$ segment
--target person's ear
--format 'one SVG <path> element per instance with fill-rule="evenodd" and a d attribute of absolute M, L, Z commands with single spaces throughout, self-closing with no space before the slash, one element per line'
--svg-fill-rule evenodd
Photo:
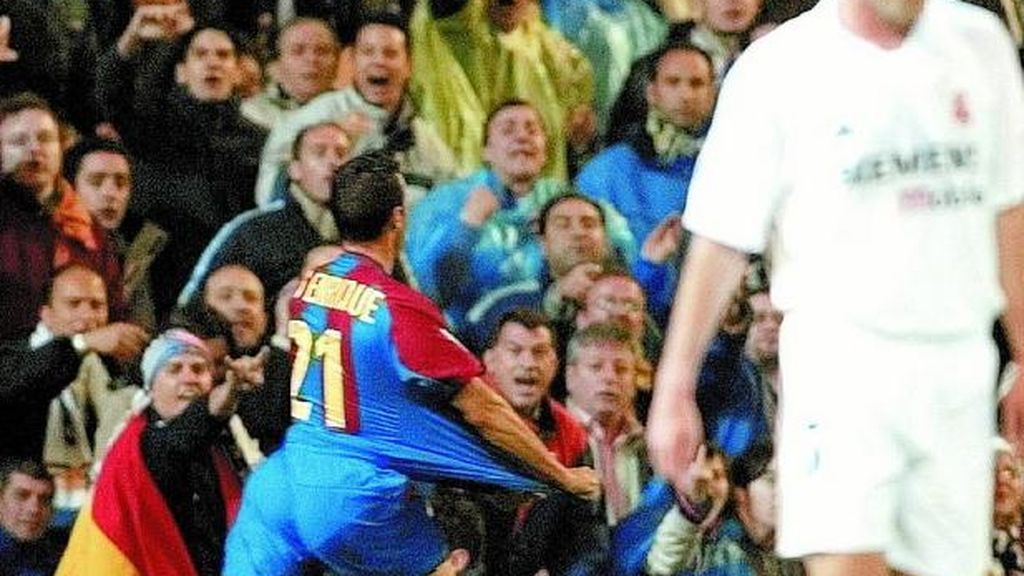
<path fill-rule="evenodd" d="M 452 550 L 449 556 L 452 568 L 454 569 L 456 574 L 460 573 L 467 568 L 468 568 L 472 559 L 469 551 L 463 548 L 457 548 Z"/>
<path fill-rule="evenodd" d="M 404 230 L 406 223 L 406 215 L 404 207 L 400 206 L 396 206 L 392 212 L 392 227 L 396 229 Z"/>
<path fill-rule="evenodd" d="M 43 324 L 47 326 L 48 328 L 52 326 L 52 318 L 53 320 L 52 310 L 46 303 L 40 307 L 39 312 L 39 317 Z"/>
<path fill-rule="evenodd" d="M 495 353 L 493 348 L 487 348 L 483 353 L 481 358 L 483 361 L 485 369 L 489 370 L 490 366 L 492 366 L 494 362 L 494 355 Z"/>

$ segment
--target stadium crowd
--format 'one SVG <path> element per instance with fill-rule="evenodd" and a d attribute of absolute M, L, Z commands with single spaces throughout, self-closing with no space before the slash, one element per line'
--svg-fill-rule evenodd
<path fill-rule="evenodd" d="M 446 542 L 437 573 L 516 575 L 802 575 L 800 563 L 775 557 L 773 429 L 781 386 L 777 340 L 783 315 L 769 301 L 769 261 L 754 256 L 705 359 L 696 393 L 707 443 L 700 449 L 683 494 L 652 472 L 643 437 L 664 335 L 690 236 L 681 223 L 691 176 L 731 65 L 746 47 L 812 6 L 811 0 L 423 0 L 0 0 L 0 574 L 220 575 L 234 518 L 251 514 L 242 490 L 266 463 L 290 440 L 289 424 L 309 417 L 303 360 L 354 375 L 355 367 L 332 361 L 324 336 L 305 342 L 300 300 L 326 302 L 372 323 L 376 292 L 344 293 L 342 242 L 385 252 L 396 286 L 372 285 L 397 300 L 413 288 L 438 308 L 437 325 L 463 352 L 423 335 L 435 319 L 390 307 L 387 322 L 410 322 L 412 336 L 397 336 L 398 375 L 436 411 L 490 443 L 446 458 L 472 471 L 461 475 L 387 450 L 379 457 L 416 481 L 396 495 L 426 514 Z M 992 574 L 1024 574 L 1024 485 L 1020 455 L 1002 441 L 996 447 Z M 361 171 L 401 181 L 400 215 L 367 232 L 351 221 L 356 201 L 341 202 L 339 185 L 376 199 Z M 445 385 L 471 387 L 477 378 L 496 396 L 473 397 L 518 423 L 512 444 L 492 439 L 476 405 Z M 368 574 L 370 565 L 309 552 L 287 574 Z M 369 532 L 380 557 L 419 554 L 405 533 Z M 1000 17 L 1021 47 L 1021 4 L 1010 0 L 983 5 Z M 323 418 L 341 434 L 360 428 L 335 412 L 325 389 Z M 454 442 L 443 427 L 408 430 L 426 444 Z M 319 514 L 348 518 L 358 511 L 326 505 Z M 385 573 L 414 573 L 424 556 Z M 429 531 L 411 514 L 399 528 Z M 527 469 L 494 454 L 494 447 L 517 456 Z M 366 429 L 378 416 L 364 405 Z"/>

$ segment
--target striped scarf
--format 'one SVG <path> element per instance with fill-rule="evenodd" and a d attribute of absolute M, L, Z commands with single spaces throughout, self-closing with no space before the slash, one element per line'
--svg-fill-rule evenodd
<path fill-rule="evenodd" d="M 703 143 L 703 137 L 698 137 L 693 135 L 685 129 L 675 124 L 662 113 L 652 106 L 648 113 L 645 128 L 652 141 L 654 150 L 659 162 L 664 165 L 670 164 L 682 156 L 695 156 L 699 151 Z"/>

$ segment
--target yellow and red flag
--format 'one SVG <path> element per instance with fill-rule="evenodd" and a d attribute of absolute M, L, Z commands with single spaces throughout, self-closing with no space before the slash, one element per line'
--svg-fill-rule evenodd
<path fill-rule="evenodd" d="M 141 449 L 141 434 L 147 423 L 144 415 L 136 415 L 129 423 L 106 457 L 90 503 L 81 510 L 75 523 L 69 543 L 56 574 L 60 576 L 80 576 L 102 574 L 106 576 L 196 576 L 196 572 L 184 541 L 171 512 L 145 464 Z M 240 496 L 238 480 L 223 457 L 217 453 L 214 458 L 229 525 L 237 512 Z"/>

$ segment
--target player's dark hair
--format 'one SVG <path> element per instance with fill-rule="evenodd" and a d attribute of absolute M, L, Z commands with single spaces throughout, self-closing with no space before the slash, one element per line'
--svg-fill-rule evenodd
<path fill-rule="evenodd" d="M 387 152 L 373 151 L 356 157 L 346 163 L 336 174 L 333 181 L 329 207 L 337 225 L 341 240 L 360 241 L 369 241 L 379 238 L 388 227 L 394 208 L 403 206 L 404 186 L 397 163 Z"/>

